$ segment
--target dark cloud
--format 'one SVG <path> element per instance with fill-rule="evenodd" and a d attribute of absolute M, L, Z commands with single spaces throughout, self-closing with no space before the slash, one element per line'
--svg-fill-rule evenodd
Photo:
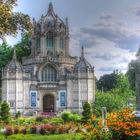
<path fill-rule="evenodd" d="M 100 39 L 100 38 L 102 39 L 103 38 L 113 42 L 116 43 L 116 44 L 118 47 L 132 51 L 136 51 L 138 45 L 140 41 L 140 38 L 138 34 L 134 34 L 130 32 L 129 32 L 125 29 L 121 27 L 120 28 L 118 27 L 107 27 L 102 23 L 103 24 L 99 26 L 101 27 L 95 27 L 94 25 L 93 29 L 91 26 L 91 28 L 87 27 L 81 28 L 81 30 L 83 33 L 90 34 L 92 36 L 96 36 L 96 38 Z"/>
<path fill-rule="evenodd" d="M 98 18 L 102 19 L 109 20 L 113 18 L 114 17 L 110 14 L 104 14 L 104 13 Z"/>
<path fill-rule="evenodd" d="M 100 67 L 102 68 L 98 69 L 99 71 L 104 72 L 113 72 L 111 71 L 115 70 L 117 69 L 114 67 Z"/>
<path fill-rule="evenodd" d="M 97 58 L 102 59 L 107 61 L 111 60 L 115 58 L 118 58 L 119 56 L 120 55 L 115 55 L 108 53 L 104 53 L 106 54 L 96 54 L 91 57 L 93 58 Z"/>

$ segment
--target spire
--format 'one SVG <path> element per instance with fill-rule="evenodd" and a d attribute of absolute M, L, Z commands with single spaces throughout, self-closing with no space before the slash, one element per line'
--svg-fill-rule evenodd
<path fill-rule="evenodd" d="M 48 10 L 48 14 L 51 14 L 53 11 L 53 6 L 51 1 L 49 4 Z"/>
<path fill-rule="evenodd" d="M 139 48 L 136 54 L 136 57 L 140 57 L 140 46 L 139 44 Z"/>
<path fill-rule="evenodd" d="M 81 58 L 84 58 L 84 47 L 82 45 L 81 50 Z"/>
<path fill-rule="evenodd" d="M 14 47 L 13 55 L 13 59 L 17 60 L 16 59 L 16 49 Z"/>
<path fill-rule="evenodd" d="M 68 18 L 67 16 L 65 20 L 66 24 L 67 29 L 68 27 Z"/>

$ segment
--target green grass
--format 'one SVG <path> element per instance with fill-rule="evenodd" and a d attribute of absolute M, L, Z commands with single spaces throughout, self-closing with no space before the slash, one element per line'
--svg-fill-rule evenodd
<path fill-rule="evenodd" d="M 1 134 L 0 139 L 1 140 L 79 140 L 80 138 L 80 134 L 60 134 L 54 135 L 56 134 L 52 135 L 45 135 L 31 134 L 24 135 L 22 134 L 15 134 L 17 135 L 13 135 L 6 137 L 2 136 Z"/>

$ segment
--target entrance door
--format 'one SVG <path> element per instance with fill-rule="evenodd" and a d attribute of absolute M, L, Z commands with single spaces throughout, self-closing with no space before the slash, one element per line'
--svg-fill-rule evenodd
<path fill-rule="evenodd" d="M 54 96 L 50 95 L 45 95 L 43 98 L 43 112 L 54 112 Z"/>

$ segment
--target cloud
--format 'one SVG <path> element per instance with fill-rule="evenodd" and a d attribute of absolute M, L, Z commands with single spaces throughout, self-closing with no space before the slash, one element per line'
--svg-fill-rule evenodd
<path fill-rule="evenodd" d="M 87 60 L 94 66 L 95 66 L 95 73 L 97 77 L 107 73 L 111 73 L 112 71 L 117 69 L 120 70 L 125 73 L 127 70 L 128 63 L 133 59 L 135 59 L 135 53 L 138 47 L 138 45 L 140 41 L 139 29 L 131 28 L 123 21 L 120 20 L 116 21 L 112 15 L 108 15 L 102 14 L 104 15 L 100 16 L 99 20 L 91 26 L 79 28 L 71 28 L 71 38 L 70 49 L 72 54 L 75 55 L 79 55 L 80 53 L 80 46 L 83 44 L 85 47 L 85 55 Z"/>

